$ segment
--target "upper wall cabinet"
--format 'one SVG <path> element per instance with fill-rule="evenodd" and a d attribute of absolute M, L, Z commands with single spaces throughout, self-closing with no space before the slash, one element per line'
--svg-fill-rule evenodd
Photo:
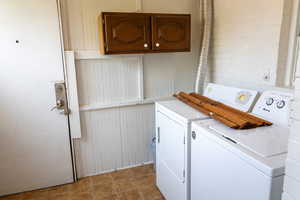
<path fill-rule="evenodd" d="M 103 12 L 100 18 L 100 49 L 102 54 L 148 53 L 169 52 L 190 51 L 191 27 L 191 19 L 190 15 L 174 14 L 159 14 L 137 13 L 125 13 Z"/>

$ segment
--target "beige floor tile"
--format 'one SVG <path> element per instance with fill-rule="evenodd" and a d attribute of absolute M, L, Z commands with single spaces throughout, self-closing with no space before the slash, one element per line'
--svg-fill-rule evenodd
<path fill-rule="evenodd" d="M 164 200 L 164 199 L 155 185 L 155 175 L 153 171 L 153 165 L 148 165 L 140 167 L 118 171 L 111 173 L 80 179 L 77 183 L 58 186 L 40 190 L 0 198 L 0 200 Z"/>
<path fill-rule="evenodd" d="M 42 189 L 44 190 L 38 190 L 24 193 L 23 196 L 23 200 L 48 200 L 48 190 L 46 189 Z"/>
<path fill-rule="evenodd" d="M 119 199 L 118 195 L 114 194 L 113 195 L 102 197 L 104 196 L 96 196 L 95 195 L 94 200 L 119 200 Z"/>
<path fill-rule="evenodd" d="M 136 167 L 131 169 L 134 177 L 139 177 L 144 176 L 149 174 L 153 174 L 154 173 L 153 166 L 154 165 L 144 165 L 146 166 Z"/>
<path fill-rule="evenodd" d="M 68 184 L 64 185 L 58 186 L 48 188 L 48 193 L 52 193 L 57 194 L 66 193 L 70 191 L 70 188 L 72 184 Z"/>
<path fill-rule="evenodd" d="M 69 200 L 93 200 L 93 195 L 92 193 L 84 192 L 82 193 L 72 194 L 69 198 Z"/>
<path fill-rule="evenodd" d="M 140 193 L 140 191 L 136 190 L 133 190 L 125 192 L 119 194 L 120 196 L 120 198 L 118 199 L 123 200 L 143 200 L 143 198 Z"/>
<path fill-rule="evenodd" d="M 91 192 L 92 186 L 91 178 L 89 177 L 81 179 L 79 181 L 75 183 L 70 185 L 70 189 L 69 189 L 72 194 L 75 193 Z"/>
<path fill-rule="evenodd" d="M 156 186 L 152 186 L 150 187 L 145 187 L 141 189 L 140 190 L 144 199 L 145 200 L 154 200 L 159 199 L 163 197 L 162 195 Z"/>
<path fill-rule="evenodd" d="M 136 185 L 133 184 L 133 180 L 129 179 L 130 180 L 126 179 L 122 179 L 118 181 L 114 181 L 114 187 L 116 191 L 116 192 L 120 193 L 135 189 L 137 188 Z"/>
<path fill-rule="evenodd" d="M 2 197 L 0 197 L 0 200 L 23 200 L 24 196 L 24 194 L 15 194 L 17 195 L 13 195 Z"/>
<path fill-rule="evenodd" d="M 126 170 L 122 170 L 110 173 L 110 174 L 112 177 L 114 181 L 118 181 L 123 179 L 127 179 L 128 180 L 132 178 L 133 177 L 133 173 L 131 169 L 124 169 Z"/>
<path fill-rule="evenodd" d="M 64 199 L 71 193 L 70 190 L 71 184 L 67 184 L 69 185 L 64 185 L 60 186 L 52 187 L 48 189 L 48 197 L 50 200 L 53 199 L 57 198 Z"/>
<path fill-rule="evenodd" d="M 140 187 L 153 186 L 155 185 L 155 176 L 151 174 L 151 175 L 142 176 L 134 179 L 132 182 L 136 187 Z"/>
<path fill-rule="evenodd" d="M 102 174 L 104 175 L 99 175 L 91 177 L 91 181 L 93 185 L 104 185 L 111 184 L 113 180 L 112 176 L 109 174 Z"/>
<path fill-rule="evenodd" d="M 108 184 L 106 185 L 97 185 L 93 186 L 93 193 L 96 197 L 100 198 L 112 196 L 117 193 L 115 189 L 114 188 L 113 184 Z"/>
<path fill-rule="evenodd" d="M 71 197 L 69 193 L 62 193 L 60 194 L 52 195 L 48 197 L 48 200 L 70 200 Z"/>

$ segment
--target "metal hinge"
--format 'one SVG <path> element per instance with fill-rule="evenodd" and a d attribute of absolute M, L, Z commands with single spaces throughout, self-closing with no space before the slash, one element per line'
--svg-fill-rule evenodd
<path fill-rule="evenodd" d="M 157 127 L 157 133 L 158 137 L 157 140 L 159 144 L 160 142 L 160 127 Z"/>
<path fill-rule="evenodd" d="M 183 178 L 185 178 L 185 170 L 183 170 Z"/>
<path fill-rule="evenodd" d="M 183 144 L 186 144 L 186 137 L 184 135 Z"/>

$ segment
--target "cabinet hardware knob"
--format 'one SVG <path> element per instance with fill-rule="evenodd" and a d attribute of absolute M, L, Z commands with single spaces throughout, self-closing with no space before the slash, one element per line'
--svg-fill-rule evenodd
<path fill-rule="evenodd" d="M 156 47 L 159 47 L 161 45 L 158 43 L 156 43 Z"/>
<path fill-rule="evenodd" d="M 144 45 L 145 48 L 148 48 L 148 44 L 146 42 Z"/>

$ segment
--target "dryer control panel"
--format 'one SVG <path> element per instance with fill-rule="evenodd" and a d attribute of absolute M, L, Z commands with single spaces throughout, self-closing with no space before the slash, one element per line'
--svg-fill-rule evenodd
<path fill-rule="evenodd" d="M 274 91 L 265 91 L 261 96 L 255 106 L 252 113 L 272 122 L 276 124 L 284 126 L 288 126 L 289 114 L 290 107 L 291 101 L 293 98 L 293 94 L 284 92 Z"/>
<path fill-rule="evenodd" d="M 258 94 L 258 92 L 253 90 L 238 88 L 221 85 L 212 83 L 209 83 L 205 91 L 204 92 L 204 96 L 206 96 L 210 98 L 223 103 L 232 107 L 240 110 L 245 112 L 249 112 L 251 109 Z"/>

